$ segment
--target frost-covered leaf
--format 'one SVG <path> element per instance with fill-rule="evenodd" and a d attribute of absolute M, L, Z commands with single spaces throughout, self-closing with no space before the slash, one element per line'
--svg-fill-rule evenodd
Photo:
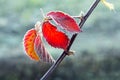
<path fill-rule="evenodd" d="M 36 53 L 34 49 L 34 43 L 36 36 L 36 30 L 35 29 L 31 29 L 29 30 L 28 30 L 24 36 L 23 43 L 24 49 L 26 53 L 31 59 L 36 60 L 37 60 L 38 62 L 39 58 Z"/>
<path fill-rule="evenodd" d="M 65 50 L 66 50 L 67 47 L 69 43 L 69 39 L 67 35 L 64 33 L 57 30 L 57 28 L 48 21 L 47 21 L 43 23 L 42 28 L 43 35 L 48 43 L 52 46 L 56 48 L 61 48 Z"/>
<path fill-rule="evenodd" d="M 54 11 L 50 12 L 46 15 L 49 16 L 51 18 L 59 25 L 64 29 L 66 29 L 68 31 L 77 33 L 81 31 L 78 25 L 74 19 L 70 16 L 69 15 L 59 11 L 57 12 L 52 12 Z"/>
<path fill-rule="evenodd" d="M 46 50 L 43 43 L 42 42 L 41 38 L 40 33 L 36 35 L 38 36 L 35 38 L 35 43 L 34 44 L 35 50 L 37 54 L 43 62 L 45 62 L 54 63 L 54 59 L 52 57 Z"/>
<path fill-rule="evenodd" d="M 54 62 L 54 60 L 50 54 L 49 55 L 45 48 L 42 42 L 41 38 L 40 25 L 42 23 L 38 22 L 35 24 L 35 28 L 28 30 L 25 35 L 23 40 L 23 44 L 26 54 L 32 59 L 37 61 L 41 60 L 40 61 L 52 63 Z"/>

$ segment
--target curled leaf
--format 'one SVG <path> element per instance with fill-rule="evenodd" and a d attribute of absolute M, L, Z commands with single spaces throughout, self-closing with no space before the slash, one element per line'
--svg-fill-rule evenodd
<path fill-rule="evenodd" d="M 43 23 L 42 28 L 43 35 L 48 43 L 52 46 L 56 48 L 61 48 L 65 50 L 66 50 L 67 47 L 69 43 L 69 39 L 67 35 L 64 33 L 57 30 L 57 28 L 48 21 L 47 21 Z"/>
<path fill-rule="evenodd" d="M 101 0 L 103 4 L 111 10 L 114 10 L 114 5 L 113 4 L 108 2 L 105 0 Z"/>
<path fill-rule="evenodd" d="M 32 59 L 38 61 L 39 59 L 39 58 L 34 49 L 34 43 L 36 36 L 36 30 L 35 29 L 31 29 L 27 31 L 24 37 L 23 41 L 24 49 L 27 55 Z"/>
<path fill-rule="evenodd" d="M 54 63 L 54 59 L 52 57 L 46 50 L 43 43 L 42 42 L 41 38 L 40 33 L 36 35 L 38 36 L 35 38 L 35 43 L 34 44 L 35 50 L 37 54 L 43 62 L 45 62 Z"/>
<path fill-rule="evenodd" d="M 74 19 L 70 16 L 69 15 L 59 11 L 57 12 L 50 12 L 46 15 L 49 16 L 51 18 L 59 25 L 64 29 L 66 29 L 68 31 L 77 33 L 80 32 L 80 29 L 78 25 Z"/>
<path fill-rule="evenodd" d="M 38 21 L 35 25 L 35 29 L 31 29 L 27 31 L 25 35 L 23 40 L 24 42 L 23 41 L 24 45 L 24 48 L 27 54 L 31 59 L 39 61 L 38 60 L 44 61 L 42 62 L 46 62 L 53 63 L 54 61 L 54 60 L 50 54 L 49 55 L 45 48 L 43 44 L 41 39 L 40 26 L 41 23 L 39 22 Z"/>

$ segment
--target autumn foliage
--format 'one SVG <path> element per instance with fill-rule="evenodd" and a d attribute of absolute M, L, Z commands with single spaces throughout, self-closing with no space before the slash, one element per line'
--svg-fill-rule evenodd
<path fill-rule="evenodd" d="M 64 30 L 70 32 L 74 34 L 75 33 L 79 33 L 81 31 L 78 25 L 74 19 L 75 18 L 73 18 L 69 15 L 65 13 L 59 11 L 57 12 L 51 12 L 47 13 L 47 15 L 43 22 L 38 24 L 39 23 L 36 23 L 35 28 L 28 30 L 25 35 L 23 40 L 24 46 L 24 48 L 28 56 L 32 59 L 37 61 L 39 60 L 44 62 L 48 62 L 50 63 L 54 62 L 54 60 L 50 54 L 49 54 L 44 46 L 43 42 L 42 41 L 42 34 L 43 36 L 48 43 L 50 45 L 55 48 L 57 48 L 61 49 L 66 50 L 69 44 L 70 40 L 68 36 L 64 31 Z M 56 24 L 55 26 L 50 20 L 52 19 Z M 62 31 L 58 30 L 58 27 L 60 27 Z M 59 26 L 56 26 L 57 25 Z"/>

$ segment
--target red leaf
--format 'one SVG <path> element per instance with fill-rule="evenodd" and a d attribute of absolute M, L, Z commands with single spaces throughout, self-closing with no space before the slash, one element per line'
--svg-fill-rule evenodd
<path fill-rule="evenodd" d="M 70 16 L 69 15 L 59 11 L 57 12 L 50 12 L 46 15 L 49 16 L 51 18 L 59 25 L 64 29 L 68 30 L 66 31 L 75 32 L 80 32 L 81 31 L 78 25 L 74 19 Z"/>
<path fill-rule="evenodd" d="M 35 50 L 38 55 L 43 62 L 45 62 L 54 63 L 54 59 L 52 57 L 46 50 L 43 44 L 39 33 L 38 35 L 37 33 L 37 37 L 35 39 L 35 43 L 34 44 Z"/>
<path fill-rule="evenodd" d="M 24 48 L 26 53 L 31 59 L 36 60 L 37 60 L 38 62 L 39 58 L 34 49 L 34 43 L 36 35 L 36 30 L 35 29 L 31 29 L 27 31 L 24 37 L 23 42 Z"/>
<path fill-rule="evenodd" d="M 43 35 L 48 43 L 52 46 L 56 48 L 61 48 L 65 50 L 67 47 L 69 43 L 69 38 L 68 38 L 66 34 L 65 36 L 65 33 L 58 31 L 57 32 L 57 28 L 48 21 L 46 22 L 44 22 L 42 26 L 42 29 Z"/>

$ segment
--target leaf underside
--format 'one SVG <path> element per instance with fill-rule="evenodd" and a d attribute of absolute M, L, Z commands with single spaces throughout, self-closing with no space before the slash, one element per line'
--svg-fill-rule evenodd
<path fill-rule="evenodd" d="M 35 43 L 34 44 L 35 50 L 37 54 L 43 62 L 54 63 L 54 59 L 52 57 L 47 51 L 44 46 L 44 44 L 43 44 L 41 39 L 40 34 L 37 34 L 37 37 L 35 39 Z"/>
<path fill-rule="evenodd" d="M 78 24 L 76 22 L 72 17 L 67 14 L 64 13 L 59 11 L 57 12 L 52 12 L 54 11 L 50 12 L 46 15 L 49 16 L 51 18 L 59 25 L 64 29 L 68 31 L 77 33 L 81 31 Z"/>

